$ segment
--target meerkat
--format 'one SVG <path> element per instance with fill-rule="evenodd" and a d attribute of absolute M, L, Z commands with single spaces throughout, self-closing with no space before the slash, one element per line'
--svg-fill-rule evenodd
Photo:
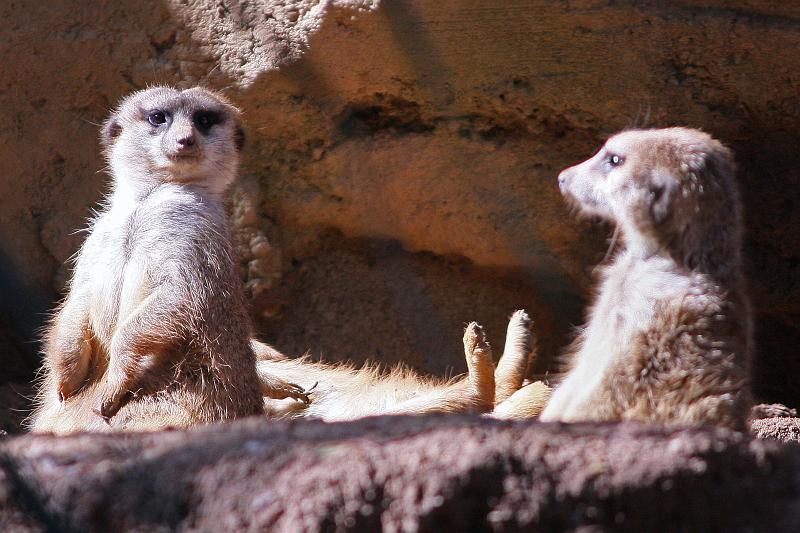
<path fill-rule="evenodd" d="M 628 130 L 610 138 L 595 156 L 560 173 L 558 181 L 562 194 L 584 214 L 600 217 L 616 225 L 625 246 L 602 271 L 597 298 L 569 355 L 569 369 L 539 418 L 543 421 L 568 421 L 634 420 L 685 425 L 715 424 L 743 431 L 750 403 L 749 376 L 752 328 L 741 258 L 742 212 L 731 151 L 707 134 L 694 129 Z"/>
<path fill-rule="evenodd" d="M 313 401 L 308 404 L 266 399 L 268 415 L 278 418 L 301 416 L 319 418 L 328 421 L 340 421 L 385 414 L 417 414 L 461 412 L 490 413 L 496 404 L 508 398 L 521 387 L 526 372 L 534 355 L 530 318 L 522 309 L 513 314 L 509 322 L 505 347 L 496 369 L 493 364 L 492 350 L 480 325 L 474 322 L 467 326 L 463 340 L 468 372 L 466 377 L 460 380 L 440 380 L 423 376 L 401 367 L 384 374 L 374 367 L 366 366 L 361 368 L 312 362 L 305 358 L 294 359 L 286 357 L 265 344 L 253 340 L 254 349 L 258 357 L 258 370 L 263 375 L 273 375 L 313 390 Z M 537 404 L 541 408 L 547 400 L 544 394 Z"/>
<path fill-rule="evenodd" d="M 488 411 L 495 405 L 495 380 L 491 350 L 481 327 L 473 323 L 466 329 L 464 343 L 468 374 L 462 381 L 440 382 L 400 369 L 385 375 L 372 368 L 356 369 L 287 358 L 272 348 L 252 339 L 241 284 L 236 273 L 228 223 L 221 198 L 235 178 L 244 138 L 237 109 L 218 93 L 199 88 L 182 91 L 156 86 L 126 97 L 104 126 L 100 137 L 111 169 L 113 186 L 104 206 L 92 222 L 88 236 L 77 257 L 68 295 L 53 317 L 45 335 L 45 363 L 36 408 L 28 424 L 33 431 L 64 433 L 83 430 L 155 430 L 167 427 L 181 427 L 263 413 L 265 402 L 269 416 L 317 416 L 328 419 L 346 419 L 369 414 Z M 528 363 L 528 316 L 519 311 L 509 324 L 509 341 L 498 371 L 501 394 L 509 395 Z M 277 374 L 316 386 L 314 408 L 308 408 L 308 394 Z"/>
<path fill-rule="evenodd" d="M 30 426 L 35 430 L 103 429 L 107 422 L 124 429 L 163 420 L 164 425 L 182 426 L 263 413 L 262 396 L 308 400 L 302 390 L 275 377 L 256 373 L 255 356 L 249 342 L 251 331 L 242 285 L 238 275 L 222 196 L 236 177 L 243 137 L 238 110 L 219 94 L 198 87 L 184 91 L 157 86 L 126 97 L 102 128 L 101 138 L 113 183 L 103 207 L 90 224 L 89 234 L 77 256 L 68 294 L 49 325 L 44 338 L 44 382 Z"/>

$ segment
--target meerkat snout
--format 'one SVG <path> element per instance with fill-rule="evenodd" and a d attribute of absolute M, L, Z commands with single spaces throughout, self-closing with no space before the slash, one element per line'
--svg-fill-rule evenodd
<path fill-rule="evenodd" d="M 165 152 L 170 158 L 175 159 L 194 155 L 198 153 L 195 135 L 195 126 L 185 117 L 179 117 L 173 124 L 168 133 L 164 137 L 163 143 Z"/>
<path fill-rule="evenodd" d="M 558 183 L 559 189 L 562 195 L 566 193 L 565 192 L 567 187 L 568 174 L 568 170 L 563 170 L 565 171 L 560 172 L 558 176 Z"/>

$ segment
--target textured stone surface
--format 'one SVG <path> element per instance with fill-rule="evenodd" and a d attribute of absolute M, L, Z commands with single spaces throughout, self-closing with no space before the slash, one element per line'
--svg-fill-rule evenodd
<path fill-rule="evenodd" d="M 791 417 L 781 417 L 779 418 L 771 418 L 756 420 L 751 423 L 751 429 L 752 433 L 755 437 L 767 440 L 774 440 L 786 443 L 800 443 L 800 419 Z"/>
<path fill-rule="evenodd" d="M 576 530 L 587 528 L 620 531 L 720 531 L 741 530 L 796 531 L 800 524 L 800 449 L 756 441 L 722 430 L 671 430 L 633 425 L 562 425 L 496 423 L 483 418 L 455 417 L 379 418 L 344 424 L 325 424 L 320 422 L 278 423 L 255 420 L 182 432 L 117 435 L 83 435 L 71 437 L 25 436 L 7 440 L 0 446 L 5 474 L 0 486 L 0 524 L 16 525 L 22 509 L 28 509 L 28 516 L 77 531 L 171 531 L 176 530 L 303 531 L 459 531 Z"/>
<path fill-rule="evenodd" d="M 153 2 L 59 0 L 47 3 L 11 0 L 0 3 L 4 26 L 0 36 L 0 155 L 5 175 L 0 182 L 0 321 L 27 342 L 57 298 L 69 271 L 62 265 L 81 243 L 80 228 L 105 189 L 96 126 L 120 97 L 149 83 L 205 84 L 224 89 L 245 111 L 249 141 L 241 179 L 231 203 L 246 277 L 261 335 L 288 353 L 310 350 L 328 359 L 404 361 L 419 369 L 440 374 L 463 371 L 460 339 L 463 322 L 482 321 L 500 353 L 505 319 L 515 307 L 529 308 L 538 324 L 543 357 L 535 371 L 545 373 L 590 294 L 592 269 L 605 252 L 608 229 L 571 219 L 555 188 L 556 171 L 593 153 L 607 134 L 647 117 L 651 125 L 681 124 L 707 129 L 737 151 L 748 224 L 746 252 L 757 317 L 760 356 L 754 383 L 762 399 L 800 405 L 800 360 L 794 352 L 800 340 L 800 256 L 797 147 L 800 114 L 800 8 L 796 3 L 750 0 L 732 8 L 724 1 L 628 2 L 569 1 L 439 2 L 434 0 L 237 2 L 192 0 Z M 25 377 L 36 364 L 34 350 L 5 349 L 4 362 L 24 359 Z"/>

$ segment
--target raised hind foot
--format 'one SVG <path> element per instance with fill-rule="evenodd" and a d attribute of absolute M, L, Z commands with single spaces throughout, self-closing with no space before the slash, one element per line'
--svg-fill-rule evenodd
<path fill-rule="evenodd" d="M 517 310 L 512 314 L 508 325 L 504 352 L 498 363 L 495 373 L 495 404 L 500 404 L 521 388 L 530 366 L 535 359 L 535 340 L 532 330 L 533 322 L 524 310 Z"/>
<path fill-rule="evenodd" d="M 492 356 L 492 350 L 487 340 L 483 328 L 475 322 L 471 322 L 466 328 L 463 339 L 465 354 L 468 370 L 468 376 L 466 381 L 470 389 L 470 394 L 474 396 L 476 408 L 481 411 L 491 410 L 494 404 L 495 389 L 494 366 Z"/>
<path fill-rule="evenodd" d="M 289 398 L 300 401 L 306 404 L 312 403 L 309 395 L 316 386 L 316 384 L 306 391 L 298 385 L 286 381 L 274 375 L 261 373 L 260 376 L 262 394 L 267 398 L 279 400 Z"/>

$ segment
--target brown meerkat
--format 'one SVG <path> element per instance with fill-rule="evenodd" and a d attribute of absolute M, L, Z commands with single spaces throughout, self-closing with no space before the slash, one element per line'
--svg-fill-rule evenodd
<path fill-rule="evenodd" d="M 44 334 L 44 381 L 31 424 L 34 430 L 102 429 L 109 422 L 121 429 L 148 426 L 146 419 L 164 421 L 166 425 L 182 426 L 263 413 L 262 395 L 307 399 L 302 390 L 271 376 L 256 374 L 254 353 L 249 343 L 251 331 L 222 197 L 236 176 L 243 139 L 238 110 L 218 94 L 197 87 L 183 91 L 156 86 L 127 96 L 105 124 L 101 135 L 112 178 L 111 192 L 90 225 L 89 234 L 77 256 L 68 294 Z"/>
<path fill-rule="evenodd" d="M 268 375 L 274 375 L 313 390 L 313 401 L 309 404 L 284 401 L 266 400 L 268 414 L 275 417 L 314 417 L 329 421 L 351 420 L 360 417 L 385 414 L 416 414 L 461 412 L 490 413 L 496 404 L 509 397 L 522 386 L 525 374 L 535 355 L 529 316 L 521 310 L 514 313 L 509 322 L 504 352 L 495 370 L 492 358 L 492 350 L 481 327 L 473 322 L 467 326 L 464 337 L 464 348 L 468 371 L 465 379 L 448 381 L 422 376 L 401 366 L 385 374 L 368 365 L 361 368 L 312 362 L 305 358 L 294 359 L 285 357 L 267 345 L 253 340 L 253 345 L 258 357 L 258 372 Z M 541 411 L 548 395 L 542 391 L 543 396 L 536 403 Z"/>
<path fill-rule="evenodd" d="M 262 413 L 265 400 L 270 415 L 318 416 L 329 419 L 343 419 L 370 414 L 487 411 L 494 405 L 495 389 L 491 351 L 481 328 L 473 323 L 467 328 L 464 342 L 469 375 L 462 381 L 441 382 L 399 369 L 384 376 L 370 367 L 359 370 L 287 358 L 263 343 L 250 340 L 250 326 L 234 261 L 222 196 L 236 175 L 243 140 L 238 110 L 217 93 L 198 88 L 182 91 L 156 86 L 127 97 L 104 126 L 102 136 L 113 179 L 112 190 L 103 209 L 92 222 L 88 238 L 78 254 L 68 296 L 57 311 L 45 335 L 45 365 L 36 408 L 28 424 L 35 431 L 65 432 L 108 429 L 107 420 L 118 430 L 154 430 L 171 426 L 180 427 Z M 512 391 L 518 369 L 527 367 L 527 315 L 518 311 L 509 325 L 509 341 L 498 374 L 501 391 Z M 308 400 L 304 392 L 276 374 L 309 383 L 319 382 L 313 409 L 302 408 L 303 402 L 278 402 L 280 398 Z M 256 371 L 255 352 L 261 361 Z"/>
<path fill-rule="evenodd" d="M 742 211 L 731 151 L 702 131 L 681 128 L 653 130 L 631 130 L 612 136 L 594 157 L 559 174 L 558 183 L 563 195 L 583 213 L 613 222 L 622 235 L 624 247 L 601 273 L 599 292 L 570 354 L 570 368 L 541 415 L 541 421 L 633 420 L 690 425 L 714 424 L 743 430 L 750 405 L 749 374 L 752 328 L 741 259 Z"/>

